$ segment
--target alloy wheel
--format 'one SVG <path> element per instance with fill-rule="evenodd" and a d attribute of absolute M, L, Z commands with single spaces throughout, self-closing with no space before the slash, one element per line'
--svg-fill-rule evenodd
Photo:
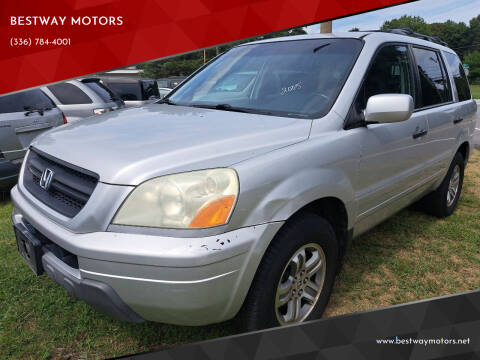
<path fill-rule="evenodd" d="M 447 194 L 447 207 L 451 207 L 453 204 L 456 198 L 458 192 L 460 180 L 460 166 L 457 164 L 454 168 L 449 182 Z"/>
<path fill-rule="evenodd" d="M 307 318 L 315 306 L 321 293 L 325 279 L 326 271 L 326 259 L 325 254 L 321 246 L 315 243 L 310 243 L 299 248 L 290 259 L 284 269 L 277 287 L 275 303 L 275 310 L 277 319 L 281 325 L 303 322 Z"/>

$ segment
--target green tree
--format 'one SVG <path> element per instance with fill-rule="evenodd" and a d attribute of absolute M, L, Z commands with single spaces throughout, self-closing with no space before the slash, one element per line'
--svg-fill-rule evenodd
<path fill-rule="evenodd" d="M 480 51 L 480 15 L 479 15 L 474 18 L 470 20 L 469 27 L 470 28 L 469 35 L 469 41 L 471 45 L 469 50 L 472 51 Z"/>
<path fill-rule="evenodd" d="M 464 63 L 469 65 L 470 66 L 469 73 L 469 79 L 471 83 L 480 83 L 480 51 L 474 51 L 465 55 Z"/>
<path fill-rule="evenodd" d="M 383 30 L 394 29 L 405 28 L 409 28 L 416 32 L 424 34 L 429 36 L 428 25 L 422 17 L 416 16 L 413 17 L 405 15 L 399 18 L 384 22 L 380 29 Z"/>
<path fill-rule="evenodd" d="M 138 65 L 137 68 L 145 70 L 143 76 L 153 78 L 158 78 L 174 76 L 188 76 L 203 64 L 203 50 L 183 55 L 177 56 L 170 58 L 146 63 Z M 217 48 L 220 53 L 224 52 L 237 45 L 256 40 L 267 39 L 286 36 L 288 36 L 307 34 L 303 28 L 295 28 L 292 29 L 259 36 L 253 39 L 242 40 L 234 42 L 221 46 L 211 48 L 206 50 L 206 55 L 207 61 L 217 56 Z"/>
<path fill-rule="evenodd" d="M 429 35 L 438 37 L 447 43 L 449 47 L 453 48 L 462 58 L 464 54 L 471 42 L 470 35 L 469 37 L 470 28 L 466 24 L 462 22 L 458 23 L 449 20 L 443 23 L 436 23 L 428 24 L 428 29 Z"/>
<path fill-rule="evenodd" d="M 409 28 L 418 33 L 430 36 L 435 36 L 446 42 L 448 46 L 457 52 L 463 60 L 464 55 L 475 50 L 480 51 L 480 15 L 470 20 L 469 26 L 462 22 L 458 23 L 451 20 L 441 23 L 436 23 L 428 24 L 422 17 L 405 15 L 399 18 L 387 21 L 381 26 L 381 30 L 385 30 L 399 28 Z"/>

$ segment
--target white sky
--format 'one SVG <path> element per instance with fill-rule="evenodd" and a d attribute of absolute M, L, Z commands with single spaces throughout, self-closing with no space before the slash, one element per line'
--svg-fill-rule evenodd
<path fill-rule="evenodd" d="M 348 31 L 354 27 L 358 27 L 361 30 L 371 30 L 378 29 L 385 21 L 400 17 L 403 15 L 418 16 L 424 18 L 427 23 L 442 22 L 449 20 L 468 23 L 470 19 L 480 14 L 480 0 L 422 0 L 402 5 L 393 6 L 389 8 L 378 10 L 333 21 L 333 32 L 339 32 Z M 319 33 L 319 24 L 307 27 L 306 31 L 310 33 Z"/>

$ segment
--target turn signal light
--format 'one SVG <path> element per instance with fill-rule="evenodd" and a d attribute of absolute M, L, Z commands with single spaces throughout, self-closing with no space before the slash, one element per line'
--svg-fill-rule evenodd
<path fill-rule="evenodd" d="M 189 228 L 202 228 L 215 226 L 222 225 L 226 223 L 231 212 L 233 205 L 235 202 L 235 195 L 229 195 L 214 201 L 204 206 L 196 215 L 189 225 Z"/>

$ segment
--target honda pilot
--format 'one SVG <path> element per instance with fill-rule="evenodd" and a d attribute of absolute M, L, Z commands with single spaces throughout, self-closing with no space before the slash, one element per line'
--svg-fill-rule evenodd
<path fill-rule="evenodd" d="M 460 59 L 454 51 L 431 38 L 380 32 L 353 32 L 339 35 L 304 35 L 265 40 L 236 46 L 204 66 L 157 103 L 113 112 L 47 132 L 35 140 L 30 148 L 17 185 L 11 192 L 14 209 L 12 217 L 20 254 L 36 275 L 45 272 L 51 279 L 66 288 L 69 293 L 116 318 L 136 322 L 147 320 L 184 325 L 203 325 L 235 318 L 247 330 L 302 322 L 321 317 L 351 240 L 419 199 L 427 212 L 442 218 L 452 214 L 460 198 L 465 167 L 473 148 L 474 114 L 476 109 Z"/>

